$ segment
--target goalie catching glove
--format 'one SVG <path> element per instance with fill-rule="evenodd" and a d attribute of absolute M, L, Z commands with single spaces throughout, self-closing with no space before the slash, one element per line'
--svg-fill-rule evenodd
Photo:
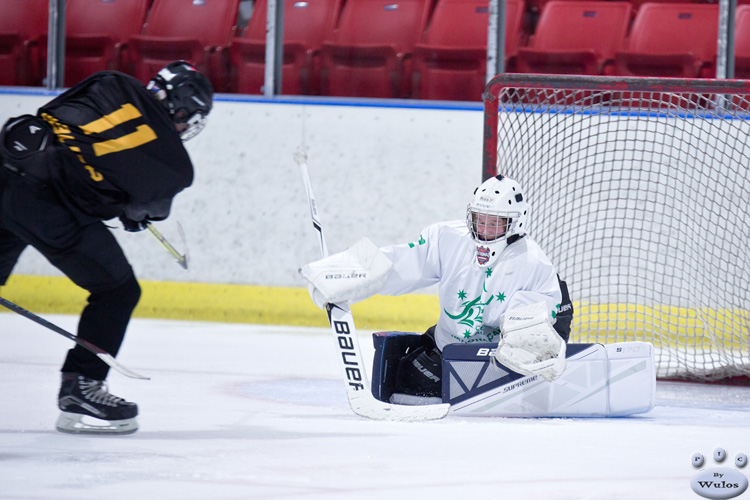
<path fill-rule="evenodd" d="M 313 301 L 319 308 L 324 309 L 328 303 L 336 304 L 344 302 L 353 303 L 363 300 L 377 293 L 385 282 L 393 266 L 390 260 L 367 238 L 362 238 L 356 244 L 344 251 L 303 266 L 298 272 L 309 282 L 308 288 Z"/>
<path fill-rule="evenodd" d="M 518 373 L 526 375 L 541 375 L 545 380 L 550 381 L 554 380 L 562 374 L 566 365 L 566 344 L 553 328 L 546 303 L 540 302 L 531 305 L 508 311 L 504 316 L 501 322 L 502 337 L 495 352 L 495 359 L 504 366 Z"/>

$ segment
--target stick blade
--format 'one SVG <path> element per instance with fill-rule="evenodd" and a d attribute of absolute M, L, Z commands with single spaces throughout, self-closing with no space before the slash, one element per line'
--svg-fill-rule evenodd
<path fill-rule="evenodd" d="M 175 260 L 183 269 L 188 270 L 188 260 L 187 249 L 185 254 L 179 253 L 159 231 L 155 227 L 151 222 L 147 222 L 146 227 L 149 232 L 159 243 Z M 185 236 L 181 226 L 178 221 L 178 229 L 184 246 L 186 246 Z"/>
<path fill-rule="evenodd" d="M 186 270 L 188 269 L 187 258 L 184 256 L 181 257 L 176 259 L 176 261 L 182 268 Z"/>
<path fill-rule="evenodd" d="M 353 411 L 358 415 L 375 420 L 398 421 L 410 422 L 442 419 L 446 416 L 450 408 L 450 404 L 423 405 L 419 406 L 399 405 L 386 403 L 375 399 L 369 391 L 365 390 L 358 391 L 348 391 L 347 393 L 350 405 Z"/>
<path fill-rule="evenodd" d="M 189 255 L 185 233 L 179 221 L 177 221 L 176 224 L 182 243 L 182 248 L 184 249 L 184 253 L 177 259 L 178 264 L 184 269 L 186 270 L 188 269 Z"/>
<path fill-rule="evenodd" d="M 106 353 L 98 353 L 97 356 L 108 365 L 125 376 L 136 379 L 150 380 L 150 377 L 144 376 L 137 373 L 125 367 L 116 361 L 110 354 Z"/>

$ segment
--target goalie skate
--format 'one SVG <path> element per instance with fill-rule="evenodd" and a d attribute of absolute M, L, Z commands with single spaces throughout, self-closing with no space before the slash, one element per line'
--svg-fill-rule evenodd
<path fill-rule="evenodd" d="M 109 393 L 105 382 L 91 379 L 75 373 L 64 373 L 58 400 L 58 405 L 62 413 L 55 424 L 58 431 L 69 433 L 108 434 L 130 434 L 138 430 L 136 418 L 138 411 L 137 405 Z"/>

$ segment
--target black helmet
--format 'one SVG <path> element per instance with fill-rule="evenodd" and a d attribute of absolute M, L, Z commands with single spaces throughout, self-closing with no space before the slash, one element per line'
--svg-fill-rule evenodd
<path fill-rule="evenodd" d="M 186 126 L 180 133 L 183 143 L 198 134 L 204 127 L 207 116 L 212 108 L 212 102 L 213 90 L 210 81 L 193 66 L 185 61 L 175 61 L 160 70 L 147 85 L 147 89 L 153 91 L 155 96 L 165 107 L 176 124 L 182 124 Z"/>

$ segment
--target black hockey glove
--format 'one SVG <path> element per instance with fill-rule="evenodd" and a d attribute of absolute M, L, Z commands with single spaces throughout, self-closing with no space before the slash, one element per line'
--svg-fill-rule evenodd
<path fill-rule="evenodd" d="M 419 347 L 399 360 L 397 368 L 394 392 L 423 397 L 442 397 L 442 353 L 435 347 L 429 348 Z"/>
<path fill-rule="evenodd" d="M 139 232 L 147 228 L 147 224 L 148 220 L 136 221 L 131 219 L 127 217 L 124 214 L 119 217 L 125 231 L 130 232 Z"/>

